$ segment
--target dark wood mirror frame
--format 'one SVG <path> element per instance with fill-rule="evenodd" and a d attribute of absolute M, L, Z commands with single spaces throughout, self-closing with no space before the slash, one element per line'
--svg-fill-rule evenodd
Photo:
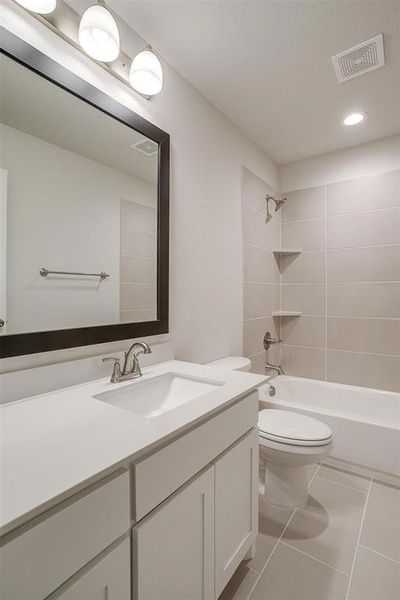
<path fill-rule="evenodd" d="M 142 117 L 120 104 L 109 96 L 89 84 L 19 38 L 0 27 L 1 53 L 7 56 L 101 111 L 158 143 L 159 147 L 158 165 L 157 254 L 157 320 L 145 322 L 125 323 L 7 335 L 0 336 L 0 358 L 16 356 L 110 342 L 126 339 L 167 333 L 169 325 L 169 157 L 170 138 L 168 134 Z"/>

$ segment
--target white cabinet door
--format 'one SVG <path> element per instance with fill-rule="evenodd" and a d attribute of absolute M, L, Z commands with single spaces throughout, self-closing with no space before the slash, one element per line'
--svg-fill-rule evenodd
<path fill-rule="evenodd" d="M 133 598 L 137 600 L 214 600 L 214 467 L 212 466 L 173 495 L 133 528 L 133 559 L 134 563 L 133 582 L 134 589 Z"/>
<path fill-rule="evenodd" d="M 130 600 L 131 596 L 131 584 L 130 586 L 131 574 L 130 539 L 126 539 L 70 585 L 66 584 L 57 592 L 48 597 L 48 600 Z"/>
<path fill-rule="evenodd" d="M 216 566 L 215 570 L 216 588 L 216 597 L 218 597 L 240 563 L 251 549 L 256 540 L 258 528 L 258 429 L 254 429 L 215 461 L 215 548 Z"/>

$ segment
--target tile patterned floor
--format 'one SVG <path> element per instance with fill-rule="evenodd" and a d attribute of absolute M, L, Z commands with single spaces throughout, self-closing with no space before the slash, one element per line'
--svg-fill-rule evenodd
<path fill-rule="evenodd" d="M 254 558 L 241 564 L 218 600 L 400 600 L 400 490 L 369 478 L 322 465 L 312 474 L 309 489 L 311 498 L 306 506 L 295 511 L 276 508 L 260 499 L 257 551 Z"/>

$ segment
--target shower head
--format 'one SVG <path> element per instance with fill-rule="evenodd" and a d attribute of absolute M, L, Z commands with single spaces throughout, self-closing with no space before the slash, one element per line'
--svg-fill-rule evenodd
<path fill-rule="evenodd" d="M 283 205 L 286 201 L 286 199 L 278 199 L 280 200 L 275 200 L 275 212 L 277 212 Z"/>
<path fill-rule="evenodd" d="M 272 217 L 272 216 L 269 211 L 269 201 L 272 200 L 275 204 L 275 212 L 277 212 L 282 206 L 286 201 L 286 198 L 277 200 L 272 196 L 267 194 L 266 198 L 267 206 L 267 210 L 266 221 L 268 222 Z"/>

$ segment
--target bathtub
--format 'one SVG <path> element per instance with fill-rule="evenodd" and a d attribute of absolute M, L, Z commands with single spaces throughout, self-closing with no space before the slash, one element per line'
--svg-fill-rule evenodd
<path fill-rule="evenodd" d="M 295 411 L 319 419 L 331 427 L 334 435 L 334 447 L 330 456 L 331 462 L 338 461 L 361 467 L 360 471 L 377 472 L 391 476 L 400 477 L 400 394 L 398 393 L 288 376 L 276 376 L 269 381 L 276 389 L 276 396 L 269 396 L 270 383 L 260 387 L 259 391 L 261 408 L 276 408 Z"/>

